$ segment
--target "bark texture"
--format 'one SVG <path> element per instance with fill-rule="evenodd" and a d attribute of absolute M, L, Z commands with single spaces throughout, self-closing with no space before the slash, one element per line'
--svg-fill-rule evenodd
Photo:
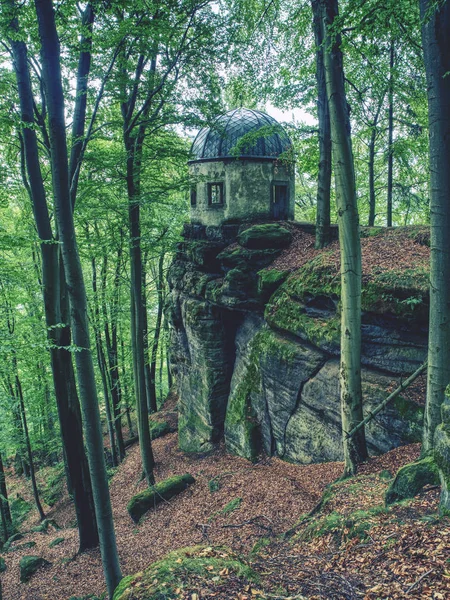
<path fill-rule="evenodd" d="M 363 420 L 361 378 L 361 252 L 359 234 L 359 221 L 356 196 L 354 168 L 350 128 L 349 113 L 345 92 L 342 53 L 340 49 L 340 35 L 333 37 L 329 30 L 338 14 L 338 0 L 321 0 L 323 34 L 325 42 L 324 59 L 331 128 L 333 161 L 335 175 L 341 261 L 341 360 L 340 369 L 341 403 L 345 469 L 343 475 L 351 475 L 356 472 L 357 464 L 367 458 L 367 451 L 364 428 L 360 429 L 356 435 L 349 439 L 346 434 Z"/>
<path fill-rule="evenodd" d="M 450 171 L 450 78 L 448 74 L 450 70 L 450 3 L 445 3 L 438 7 L 428 0 L 421 0 L 422 34 L 428 93 L 430 149 L 430 217 L 431 239 L 430 282 L 430 316 L 428 358 L 427 397 L 426 401 L 423 446 L 422 452 L 427 455 L 433 452 L 440 471 L 442 485 L 441 506 L 444 511 L 450 511 L 450 401 L 445 395 L 446 388 L 450 381 Z"/>
<path fill-rule="evenodd" d="M 51 158 L 53 189 L 56 214 L 62 246 L 62 253 L 70 301 L 71 320 L 74 342 L 78 349 L 76 356 L 77 374 L 83 413 L 85 433 L 103 566 L 109 596 L 111 597 L 121 578 L 103 450 L 103 441 L 95 380 L 93 361 L 90 346 L 86 293 L 82 269 L 77 247 L 69 187 L 69 174 L 64 112 L 64 99 L 61 76 L 59 42 L 56 29 L 52 0 L 34 0 L 38 22 L 44 83 L 47 98 L 51 148 Z"/>
<path fill-rule="evenodd" d="M 322 248 L 330 242 L 330 206 L 332 165 L 330 120 L 325 76 L 323 38 L 320 14 L 320 0 L 312 0 L 313 24 L 316 48 L 316 75 L 318 99 L 319 149 L 319 164 L 317 198 L 316 229 L 316 248 Z"/>

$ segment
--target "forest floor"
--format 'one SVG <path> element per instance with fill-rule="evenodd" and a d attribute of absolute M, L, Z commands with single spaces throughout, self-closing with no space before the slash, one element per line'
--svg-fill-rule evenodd
<path fill-rule="evenodd" d="M 253 579 L 237 576 L 225 568 L 212 578 L 214 567 L 206 565 L 204 573 L 183 571 L 177 586 L 162 596 L 133 595 L 129 598 L 166 598 L 244 600 L 253 598 L 364 599 L 432 598 L 439 600 L 450 598 L 450 522 L 437 516 L 438 488 L 425 489 L 416 499 L 384 509 L 383 496 L 391 474 L 418 456 L 418 444 L 396 449 L 363 465 L 357 477 L 332 486 L 326 505 L 312 517 L 306 516 L 318 503 L 326 486 L 337 479 L 342 471 L 342 463 L 329 463 L 304 466 L 289 464 L 276 458 L 265 459 L 255 464 L 226 454 L 222 446 L 210 455 L 187 455 L 178 449 L 176 432 L 154 441 L 158 481 L 172 474 L 192 473 L 197 482 L 178 497 L 160 505 L 135 525 L 126 511 L 127 502 L 144 484 L 136 484 L 141 471 L 138 445 L 131 447 L 125 460 L 111 480 L 111 495 L 121 564 L 124 575 L 135 574 L 171 550 L 203 544 L 190 552 L 192 556 L 202 556 L 206 564 L 218 550 L 236 556 L 254 571 Z M 4 556 L 7 568 L 2 575 L 3 600 L 66 600 L 71 597 L 99 596 L 105 591 L 99 550 L 77 555 L 77 530 L 73 527 L 75 514 L 67 496 L 46 513 L 63 528 L 46 533 L 26 533 Z M 52 564 L 39 570 L 27 584 L 20 583 L 19 562 L 22 556 L 41 555 Z M 12 494 L 31 495 L 20 479 L 8 477 Z M 21 529 L 25 532 L 38 523 L 37 513 L 31 512 Z M 64 538 L 57 546 L 49 547 L 55 538 Z M 281 535 L 293 528 L 291 537 L 285 540 Z M 32 548 L 23 545 L 35 542 Z"/>

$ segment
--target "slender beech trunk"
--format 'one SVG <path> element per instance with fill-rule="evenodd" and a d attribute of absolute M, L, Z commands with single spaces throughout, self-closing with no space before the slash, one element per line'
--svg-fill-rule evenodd
<path fill-rule="evenodd" d="M 368 226 L 375 226 L 376 209 L 375 177 L 375 155 L 376 143 L 378 135 L 378 123 L 381 110 L 384 101 L 385 95 L 383 93 L 378 105 L 377 110 L 371 123 L 370 122 L 371 132 L 369 146 L 369 159 L 368 163 L 369 171 L 369 213 Z"/>
<path fill-rule="evenodd" d="M 345 435 L 363 420 L 361 378 L 361 251 L 359 233 L 359 225 L 348 105 L 346 100 L 340 35 L 331 38 L 330 29 L 338 15 L 338 0 L 321 0 L 323 31 L 325 43 L 324 61 L 326 74 L 326 82 L 330 114 L 333 156 L 333 165 L 335 174 L 341 262 L 341 350 L 340 371 L 341 407 L 345 466 L 344 477 L 356 473 L 358 463 L 367 458 L 367 451 L 364 427 L 350 440 Z"/>
<path fill-rule="evenodd" d="M 4 533 L 4 539 L 7 540 L 11 532 L 13 527 L 11 514 L 8 496 L 5 476 L 3 462 L 1 454 L 0 455 L 0 492 L 1 496 L 0 503 L 1 510 L 2 526 Z"/>
<path fill-rule="evenodd" d="M 91 261 L 92 271 L 92 282 L 94 309 L 93 322 L 97 356 L 97 361 L 101 377 L 104 399 L 107 427 L 111 450 L 111 461 L 113 467 L 117 467 L 118 463 L 117 452 L 115 440 L 115 432 L 114 428 L 109 395 L 110 384 L 108 374 L 108 369 L 103 349 L 103 345 L 100 326 L 100 313 L 97 283 L 97 271 L 95 257 L 92 257 Z"/>
<path fill-rule="evenodd" d="M 152 449 L 148 418 L 148 411 L 145 380 L 144 330 L 145 324 L 143 294 L 143 273 L 140 222 L 140 179 L 143 136 L 129 137 L 124 127 L 124 142 L 127 153 L 127 179 L 128 205 L 130 236 L 131 295 L 131 336 L 132 340 L 138 431 L 143 473 L 148 485 L 152 485 L 154 481 L 154 459 Z M 122 113 L 126 114 L 126 108 L 122 107 Z"/>
<path fill-rule="evenodd" d="M 149 342 L 148 319 L 147 305 L 146 288 L 146 260 L 144 257 L 142 273 L 142 287 L 143 293 L 142 304 L 143 332 L 144 355 L 145 367 L 145 373 L 144 371 L 145 378 L 146 394 L 147 406 L 149 413 L 156 412 L 157 408 L 155 388 L 152 384 L 151 371 L 149 353 Z"/>
<path fill-rule="evenodd" d="M 131 419 L 129 399 L 129 394 L 127 380 L 127 376 L 125 362 L 125 357 L 124 342 L 122 337 L 121 339 L 121 353 L 122 373 L 122 377 L 124 393 L 127 423 L 129 430 L 129 437 L 134 437 L 134 432 L 133 427 Z"/>
<path fill-rule="evenodd" d="M 77 374 L 84 420 L 85 433 L 103 566 L 109 596 L 111 597 L 121 578 L 103 448 L 103 443 L 94 369 L 90 345 L 86 294 L 82 269 L 77 247 L 70 194 L 67 146 L 64 113 L 64 98 L 61 78 L 60 51 L 54 16 L 52 0 L 35 0 L 35 4 L 41 45 L 42 75 L 47 98 L 50 129 L 52 180 L 56 215 L 62 247 L 62 254 L 70 301 L 71 319 L 74 342 L 78 350 L 75 354 L 76 358 Z"/>
<path fill-rule="evenodd" d="M 388 93 L 389 97 L 388 118 L 388 168 L 387 191 L 387 226 L 392 228 L 392 209 L 393 187 L 393 139 L 394 117 L 393 97 L 394 83 L 394 64 L 395 54 L 394 41 L 391 39 L 390 52 L 390 61 L 389 84 L 389 88 Z"/>
<path fill-rule="evenodd" d="M 445 395 L 445 390 L 450 381 L 450 183 L 450 78 L 448 74 L 450 70 L 450 2 L 439 6 L 428 0 L 421 0 L 422 35 L 428 92 L 430 159 L 430 229 L 431 233 L 430 282 L 430 305 L 427 392 L 422 453 L 425 455 L 433 452 L 434 446 L 438 463 L 442 468 L 443 493 L 441 500 L 444 508 L 450 511 L 450 483 L 448 479 L 449 463 L 450 437 L 447 432 L 450 424 L 450 401 Z M 438 427 L 442 416 L 443 424 Z"/>
<path fill-rule="evenodd" d="M 164 304 L 163 292 L 164 264 L 165 254 L 163 250 L 158 261 L 158 271 L 156 279 L 157 287 L 158 307 L 153 340 L 150 364 L 150 372 L 152 393 L 155 400 L 155 409 L 156 407 L 156 371 L 157 361 L 159 342 L 161 334 L 161 330 Z"/>
<path fill-rule="evenodd" d="M 41 504 L 35 475 L 35 469 L 30 440 L 27 419 L 25 409 L 22 387 L 17 370 L 17 365 L 15 357 L 13 356 L 15 376 L 15 385 L 16 397 L 19 403 L 19 407 L 23 426 L 25 444 L 27 452 L 33 493 L 35 502 L 41 521 L 45 519 L 46 517 Z"/>
<path fill-rule="evenodd" d="M 117 327 L 120 284 L 120 277 L 122 250 L 122 239 L 118 249 L 117 260 L 114 273 L 113 290 L 110 313 L 111 333 L 109 328 L 106 295 L 107 259 L 104 255 L 102 267 L 102 292 L 101 296 L 102 302 L 102 310 L 104 321 L 104 329 L 109 368 L 113 414 L 113 421 L 117 443 L 119 458 L 120 462 L 125 458 L 125 449 L 122 430 L 121 407 L 122 398 L 120 378 L 118 364 Z"/>
<path fill-rule="evenodd" d="M 67 481 L 69 493 L 73 494 L 80 540 L 79 551 L 98 546 L 98 537 L 90 478 L 83 440 L 81 414 L 76 387 L 71 353 L 64 349 L 71 346 L 71 336 L 68 321 L 68 306 L 63 268 L 59 261 L 58 245 L 54 239 L 46 199 L 46 195 L 39 160 L 39 153 L 35 130 L 33 126 L 34 120 L 33 97 L 28 67 L 27 50 L 25 43 L 12 39 L 11 43 L 18 89 L 22 122 L 24 126 L 22 131 L 25 160 L 34 217 L 41 244 L 42 270 L 44 305 L 48 339 L 50 346 L 51 367 L 62 440 L 68 475 Z M 16 39 L 19 30 L 17 19 L 12 19 L 11 28 Z"/>
<path fill-rule="evenodd" d="M 149 485 L 154 484 L 154 477 L 153 473 L 154 463 L 148 419 L 148 412 L 145 381 L 144 345 L 142 333 L 144 329 L 144 323 L 142 307 L 142 263 L 141 259 L 139 215 L 140 211 L 139 203 L 134 200 L 129 206 L 130 231 L 131 235 L 130 245 L 131 271 L 131 287 L 132 321 L 131 334 L 134 360 L 136 404 L 139 441 L 144 475 Z"/>
<path fill-rule="evenodd" d="M 369 158 L 368 162 L 369 178 L 369 211 L 368 226 L 372 228 L 375 224 L 376 210 L 375 178 L 375 145 L 377 133 L 375 127 L 372 127 L 369 143 Z"/>
<path fill-rule="evenodd" d="M 168 387 L 169 393 L 173 386 L 173 378 L 170 367 L 171 363 L 170 358 L 170 334 L 167 317 L 165 315 L 164 322 L 164 327 L 167 341 L 166 346 L 166 354 L 165 359 L 166 357 L 167 379 Z"/>
<path fill-rule="evenodd" d="M 317 104 L 318 108 L 319 140 L 319 163 L 317 197 L 316 228 L 315 248 L 322 248 L 330 242 L 330 208 L 332 164 L 330 119 L 326 86 L 324 62 L 323 34 L 320 19 L 320 0 L 312 0 L 313 24 L 316 48 L 316 76 L 318 96 Z"/>

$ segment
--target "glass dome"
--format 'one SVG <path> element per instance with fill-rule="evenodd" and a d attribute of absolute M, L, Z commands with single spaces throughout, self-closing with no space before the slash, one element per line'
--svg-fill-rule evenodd
<path fill-rule="evenodd" d="M 243 108 L 239 108 L 228 112 L 218 117 L 211 127 L 201 129 L 194 140 L 191 150 L 192 161 L 211 160 L 225 158 L 254 158 L 275 159 L 292 147 L 292 143 L 283 128 L 274 118 L 260 111 Z"/>

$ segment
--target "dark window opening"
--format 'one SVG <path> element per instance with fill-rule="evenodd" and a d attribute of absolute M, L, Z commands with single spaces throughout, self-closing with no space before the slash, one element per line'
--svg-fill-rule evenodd
<path fill-rule="evenodd" d="M 208 206 L 218 206 L 223 205 L 224 201 L 224 184 L 221 182 L 208 183 Z"/>
<path fill-rule="evenodd" d="M 195 207 L 197 204 L 197 190 L 196 186 L 192 186 L 190 190 L 190 203 L 192 207 Z"/>

